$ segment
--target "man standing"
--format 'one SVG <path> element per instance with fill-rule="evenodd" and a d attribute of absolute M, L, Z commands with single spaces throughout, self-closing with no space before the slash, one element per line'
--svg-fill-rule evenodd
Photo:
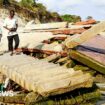
<path fill-rule="evenodd" d="M 8 51 L 12 52 L 11 53 L 10 55 L 13 55 L 16 51 L 17 47 L 18 49 L 19 43 L 19 37 L 17 31 L 18 26 L 17 19 L 15 19 L 14 14 L 15 16 L 15 11 L 14 10 L 10 10 L 9 13 L 9 17 L 8 17 L 5 19 L 3 27 L 7 30 L 8 30 L 8 37 L 7 35 L 8 43 Z M 13 39 L 15 42 L 15 47 L 13 47 Z"/>

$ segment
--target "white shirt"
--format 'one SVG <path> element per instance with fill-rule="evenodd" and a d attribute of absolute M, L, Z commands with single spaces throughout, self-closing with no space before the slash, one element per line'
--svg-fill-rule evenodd
<path fill-rule="evenodd" d="M 16 28 L 16 24 L 18 24 L 17 19 L 13 18 L 12 19 L 8 17 L 8 18 L 5 19 L 3 26 L 9 28 Z M 18 33 L 15 31 L 11 32 L 10 33 L 8 29 L 8 36 L 16 35 Z"/>

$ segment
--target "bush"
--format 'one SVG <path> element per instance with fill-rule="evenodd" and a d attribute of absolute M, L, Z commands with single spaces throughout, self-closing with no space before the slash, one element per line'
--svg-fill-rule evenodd
<path fill-rule="evenodd" d="M 74 15 L 70 15 L 66 14 L 67 15 L 62 15 L 61 17 L 63 21 L 72 22 L 74 22 L 81 21 L 81 17 L 79 16 Z"/>

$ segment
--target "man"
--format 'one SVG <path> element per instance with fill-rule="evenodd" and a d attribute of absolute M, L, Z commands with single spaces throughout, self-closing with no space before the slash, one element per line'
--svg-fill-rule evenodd
<path fill-rule="evenodd" d="M 14 14 L 15 16 L 15 11 L 14 10 L 10 10 L 9 13 L 9 17 L 8 17 L 5 19 L 3 27 L 7 30 L 8 30 L 8 36 L 7 34 L 8 44 L 8 51 L 12 52 L 11 53 L 10 55 L 14 55 L 12 54 L 16 53 L 16 49 L 18 48 L 19 44 L 19 37 L 17 31 L 18 26 L 17 19 L 15 19 Z M 15 42 L 15 47 L 13 47 L 13 39 Z"/>

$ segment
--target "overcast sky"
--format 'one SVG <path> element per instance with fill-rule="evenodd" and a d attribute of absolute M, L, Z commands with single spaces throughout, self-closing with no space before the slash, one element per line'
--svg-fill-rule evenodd
<path fill-rule="evenodd" d="M 85 18 L 86 19 L 87 16 L 92 16 L 97 20 L 105 20 L 105 0 L 37 0 L 35 1 L 40 2 L 42 3 L 46 6 L 48 10 L 53 11 L 55 11 L 61 14 L 69 14 L 80 15 L 84 21 Z"/>
<path fill-rule="evenodd" d="M 87 16 L 92 16 L 94 19 L 99 20 L 105 20 L 105 0 L 35 0 L 38 2 L 42 3 L 46 6 L 48 10 L 58 12 L 60 14 L 70 14 L 77 15 L 81 16 L 83 20 L 85 20 Z M 21 0 L 16 0 L 19 1 Z"/>

